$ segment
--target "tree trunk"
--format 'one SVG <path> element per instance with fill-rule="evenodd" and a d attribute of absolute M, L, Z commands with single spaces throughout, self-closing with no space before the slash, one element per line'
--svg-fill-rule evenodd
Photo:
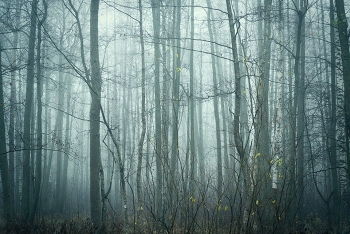
<path fill-rule="evenodd" d="M 9 132 L 8 131 L 9 139 L 9 182 L 12 187 L 10 190 L 11 197 L 13 197 L 13 201 L 14 205 L 19 202 L 14 195 L 20 192 L 14 189 L 19 184 L 19 180 L 15 180 L 15 170 L 18 175 L 18 170 L 15 166 L 15 151 L 16 147 L 15 132 L 15 123 L 16 101 L 16 73 L 19 71 L 16 71 L 18 63 L 17 50 L 13 50 L 12 54 L 11 71 L 11 80 L 10 109 Z M 18 40 L 19 34 L 18 30 L 20 22 L 20 5 L 18 0 L 15 1 L 16 7 L 16 17 L 15 28 L 13 28 L 13 48 L 17 48 L 18 44 Z M 14 212 L 16 210 L 14 207 Z"/>
<path fill-rule="evenodd" d="M 330 10 L 330 27 L 331 59 L 330 63 L 331 65 L 331 108 L 330 127 L 329 136 L 330 140 L 329 147 L 330 147 L 329 154 L 329 160 L 331 168 L 333 197 L 333 211 L 332 209 L 334 220 L 334 224 L 337 228 L 339 223 L 340 207 L 339 194 L 338 188 L 339 184 L 338 177 L 337 161 L 336 140 L 336 125 L 337 121 L 336 117 L 337 103 L 336 95 L 337 97 L 336 86 L 337 86 L 336 81 L 336 70 L 335 63 L 336 65 L 335 38 L 335 29 L 334 25 L 335 21 L 333 0 L 329 0 Z"/>
<path fill-rule="evenodd" d="M 303 197 L 304 187 L 304 139 L 305 117 L 305 38 L 305 30 L 304 25 L 305 15 L 307 10 L 307 6 L 304 0 L 300 0 L 299 7 L 296 9 L 298 18 L 296 46 L 296 50 L 294 70 L 295 80 L 295 87 L 294 108 L 293 113 L 295 113 L 296 120 L 294 121 L 295 125 L 296 137 L 296 145 L 295 158 L 297 162 L 297 192 L 298 214 L 299 219 L 303 221 L 304 209 L 304 201 Z"/>
<path fill-rule="evenodd" d="M 337 17 L 336 25 L 337 25 L 340 43 L 341 51 L 342 66 L 343 70 L 344 90 L 344 104 L 345 126 L 345 135 L 346 139 L 345 146 L 347 161 L 347 171 L 348 179 L 350 179 L 350 151 L 349 147 L 350 127 L 350 58 L 349 39 L 348 24 L 344 4 L 344 0 L 335 0 L 335 2 Z"/>
<path fill-rule="evenodd" d="M 91 0 L 90 15 L 90 45 L 91 79 L 90 93 L 91 97 L 90 114 L 90 208 L 91 222 L 98 228 L 100 228 L 102 224 L 101 198 L 100 193 L 100 169 L 102 172 L 101 158 L 100 135 L 100 111 L 101 89 L 102 84 L 99 58 L 98 37 L 98 22 L 99 4 L 99 0 Z"/>
<path fill-rule="evenodd" d="M 21 211 L 22 219 L 27 220 L 29 216 L 30 196 L 30 168 L 31 146 L 31 124 L 32 110 L 34 91 L 34 73 L 35 51 L 36 30 L 37 14 L 37 6 L 38 2 L 37 0 L 33 0 L 31 6 L 30 30 L 29 39 L 28 53 L 27 66 L 27 77 L 25 107 L 24 118 L 24 122 L 23 139 L 24 143 L 23 158 L 23 179 L 22 188 Z"/>
<path fill-rule="evenodd" d="M 142 90 L 141 99 L 141 112 L 142 130 L 138 146 L 138 154 L 137 175 L 137 186 L 138 206 L 138 210 L 141 211 L 143 210 L 142 186 L 141 183 L 141 173 L 143 157 L 143 148 L 146 131 L 146 123 L 145 102 L 145 81 L 146 77 L 145 68 L 145 59 L 143 31 L 143 21 L 142 2 L 143 1 L 139 0 L 138 5 L 139 3 L 139 14 L 140 20 L 139 24 L 140 28 L 140 32 L 141 54 L 141 63 L 142 69 L 141 86 Z"/>
<path fill-rule="evenodd" d="M 5 122 L 4 99 L 3 83 L 2 62 L 2 46 L 0 41 L 0 104 L 1 102 L 0 109 L 0 161 L 1 179 L 3 196 L 4 212 L 5 220 L 9 223 L 14 216 L 13 193 L 11 193 L 12 187 L 9 180 L 8 159 L 7 157 L 8 155 L 6 147 L 6 141 Z"/>
<path fill-rule="evenodd" d="M 161 121 L 160 98 L 160 55 L 161 57 L 160 50 L 160 1 L 158 0 L 152 0 L 152 14 L 153 20 L 154 40 L 154 56 L 155 68 L 154 72 L 155 72 L 154 76 L 155 80 L 155 131 L 156 147 L 155 152 L 157 172 L 156 187 L 157 187 L 156 192 L 156 214 L 159 219 L 162 212 L 162 192 L 163 188 L 162 173 L 162 153 L 161 148 L 162 144 L 161 137 Z"/>
<path fill-rule="evenodd" d="M 190 101 L 190 114 L 189 112 L 190 118 L 190 156 L 191 154 L 190 161 L 190 182 L 189 186 L 190 190 L 190 196 L 194 196 L 195 193 L 194 188 L 195 178 L 196 174 L 195 169 L 195 161 L 196 157 L 195 146 L 196 143 L 195 138 L 195 117 L 194 88 L 194 69 L 195 71 L 194 64 L 194 10 L 194 0 L 191 0 L 191 35 L 190 56 L 190 97 L 189 95 Z M 191 212 L 190 218 L 191 218 L 193 214 Z"/>
<path fill-rule="evenodd" d="M 217 164 L 217 192 L 216 190 L 217 196 L 217 200 L 218 206 L 220 206 L 222 193 L 222 185 L 223 181 L 222 168 L 222 161 L 221 144 L 221 140 L 219 110 L 218 85 L 217 81 L 216 60 L 214 55 L 215 53 L 214 43 L 213 30 L 211 15 L 212 15 L 212 8 L 210 0 L 207 0 L 208 10 L 207 17 L 209 34 L 211 43 L 210 42 L 211 55 L 212 53 L 211 58 L 213 86 L 213 91 L 214 99 L 213 97 L 214 113 L 216 130 Z"/>
<path fill-rule="evenodd" d="M 45 0 L 44 1 L 44 15 L 42 19 L 38 23 L 38 29 L 37 33 L 38 37 L 37 50 L 37 57 L 36 61 L 37 65 L 37 106 L 38 104 L 37 111 L 37 142 L 36 161 L 35 178 L 34 197 L 33 204 L 29 216 L 29 223 L 33 223 L 36 211 L 38 206 L 40 195 L 41 190 L 42 174 L 42 146 L 43 148 L 42 139 L 42 89 L 43 77 L 41 69 L 41 47 L 42 41 L 41 28 L 46 19 L 47 15 L 47 4 Z"/>
<path fill-rule="evenodd" d="M 65 89 L 66 85 L 64 81 L 63 59 L 63 55 L 59 53 L 59 61 L 58 84 L 58 91 L 57 93 L 58 97 L 56 122 L 55 135 L 56 135 L 55 144 L 57 149 L 56 158 L 56 185 L 54 197 L 55 199 L 55 210 L 62 214 L 63 210 L 62 206 L 63 202 L 62 195 L 62 163 L 64 155 L 63 153 L 64 149 L 63 135 L 64 101 Z M 62 22 L 63 26 L 60 30 L 60 49 L 63 50 L 64 43 L 65 25 L 65 18 L 63 15 Z"/>
<path fill-rule="evenodd" d="M 70 130 L 71 132 L 70 121 L 71 119 L 69 114 L 66 115 L 65 124 L 65 131 L 63 159 L 62 170 L 62 178 L 61 191 L 62 201 L 61 205 L 62 207 L 61 209 L 65 212 L 67 212 L 67 188 L 68 166 L 70 146 Z M 70 77 L 66 77 L 68 78 L 67 85 L 66 112 L 68 113 L 72 112 L 71 109 L 71 96 L 72 78 Z"/>

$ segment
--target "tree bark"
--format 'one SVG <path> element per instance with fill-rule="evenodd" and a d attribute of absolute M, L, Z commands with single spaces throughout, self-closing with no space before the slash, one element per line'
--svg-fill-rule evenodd
<path fill-rule="evenodd" d="M 138 210 L 141 211 L 143 210 L 142 186 L 141 183 L 141 173 L 143 157 L 143 148 L 146 131 L 146 127 L 145 98 L 145 81 L 146 77 L 145 68 L 145 59 L 143 31 L 143 21 L 142 2 L 143 1 L 139 0 L 138 4 L 139 6 L 139 14 L 140 20 L 139 24 L 140 30 L 141 55 L 141 64 L 142 68 L 141 87 L 142 91 L 141 96 L 141 115 L 142 129 L 140 138 L 138 146 L 138 154 L 137 175 L 137 186 L 138 206 Z"/>
<path fill-rule="evenodd" d="M 350 58 L 349 39 L 348 24 L 344 4 L 344 0 L 335 0 L 336 11 L 337 15 L 337 20 L 335 23 L 338 29 L 338 33 L 340 42 L 341 52 L 341 56 L 343 72 L 344 90 L 344 104 L 345 126 L 345 134 L 346 140 L 345 145 L 347 161 L 347 171 L 348 179 L 350 179 L 350 151 L 349 147 L 350 127 Z"/>
<path fill-rule="evenodd" d="M 24 116 L 24 122 L 23 139 L 24 143 L 23 158 L 23 179 L 22 188 L 21 211 L 21 215 L 24 220 L 27 220 L 29 216 L 30 206 L 30 168 L 31 146 L 31 124 L 32 110 L 34 91 L 34 73 L 35 51 L 36 30 L 37 14 L 37 6 L 38 2 L 37 0 L 33 0 L 31 4 L 30 32 L 29 37 L 28 55 L 27 64 L 27 75 L 26 92 L 26 96 Z"/>
<path fill-rule="evenodd" d="M 210 44 L 211 54 L 211 58 L 213 86 L 213 91 L 214 99 L 213 97 L 214 113 L 216 130 L 217 164 L 217 192 L 216 190 L 217 196 L 217 201 L 219 207 L 221 205 L 222 187 L 223 182 L 222 163 L 221 137 L 220 121 L 219 112 L 219 101 L 218 94 L 219 96 L 218 89 L 216 59 L 214 55 L 215 53 L 214 43 L 213 28 L 211 20 L 212 16 L 212 8 L 210 0 L 207 0 L 208 10 L 207 17 L 208 25 L 208 29 L 211 43 Z"/>
<path fill-rule="evenodd" d="M 91 0 L 90 13 L 90 52 L 91 74 L 91 80 L 90 93 L 91 97 L 90 114 L 90 209 L 91 221 L 95 227 L 100 228 L 102 224 L 101 195 L 100 197 L 100 170 L 102 170 L 101 159 L 100 134 L 100 111 L 101 89 L 102 84 L 99 58 L 98 37 L 98 24 L 99 4 L 99 0 Z"/>
<path fill-rule="evenodd" d="M 5 122 L 4 99 L 3 83 L 2 62 L 2 46 L 0 41 L 0 161 L 1 179 L 3 195 L 4 213 L 5 219 L 9 224 L 14 215 L 13 197 L 13 193 L 11 193 L 12 187 L 9 180 L 8 157 L 8 153 L 6 147 L 6 141 Z"/>
<path fill-rule="evenodd" d="M 30 212 L 29 219 L 29 223 L 33 223 L 34 219 L 37 209 L 39 201 L 41 189 L 42 179 L 42 149 L 43 145 L 42 132 L 42 95 L 43 87 L 42 89 L 43 79 L 43 73 L 41 69 L 42 64 L 41 63 L 41 47 L 42 41 L 41 28 L 46 19 L 47 15 L 47 4 L 45 0 L 43 0 L 44 8 L 44 15 L 42 19 L 38 21 L 38 28 L 37 32 L 38 38 L 36 59 L 37 67 L 37 106 L 38 104 L 37 111 L 37 141 L 36 162 L 34 192 L 34 198 L 32 207 Z"/>
<path fill-rule="evenodd" d="M 154 76 L 155 80 L 155 133 L 156 147 L 155 152 L 157 172 L 156 187 L 157 187 L 156 196 L 156 212 L 158 219 L 161 213 L 162 207 L 162 193 L 163 187 L 162 189 L 163 184 L 162 177 L 162 153 L 161 148 L 162 144 L 161 137 L 161 121 L 160 98 L 160 48 L 160 0 L 152 0 L 152 15 L 153 19 L 154 41 L 154 59 L 155 67 L 154 72 L 155 72 Z"/>
<path fill-rule="evenodd" d="M 336 76 L 336 70 L 335 63 L 336 65 L 335 34 L 335 29 L 334 22 L 335 24 L 334 7 L 333 0 L 329 0 L 330 12 L 330 37 L 331 49 L 330 53 L 331 57 L 331 90 L 331 110 L 329 138 L 330 138 L 329 162 L 330 162 L 332 179 L 333 199 L 333 205 L 334 223 L 336 227 L 338 227 L 339 221 L 339 208 L 340 206 L 338 186 L 339 186 L 338 175 L 337 162 L 336 137 L 336 128 L 337 118 L 336 113 L 337 107 Z"/>

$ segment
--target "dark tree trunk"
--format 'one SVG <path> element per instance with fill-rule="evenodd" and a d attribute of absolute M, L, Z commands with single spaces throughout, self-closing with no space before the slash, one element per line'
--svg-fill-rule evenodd
<path fill-rule="evenodd" d="M 42 41 L 41 28 L 43 24 L 46 19 L 47 13 L 47 4 L 45 0 L 43 1 L 45 10 L 43 18 L 38 22 L 38 29 L 37 33 L 38 37 L 37 52 L 37 57 L 36 61 L 37 65 L 37 106 L 38 104 L 37 111 L 37 142 L 36 161 L 34 193 L 34 198 L 32 207 L 30 212 L 29 219 L 29 223 L 33 223 L 36 211 L 38 206 L 41 189 L 42 175 L 42 146 L 43 148 L 42 140 L 43 142 L 42 135 L 42 86 L 43 80 L 41 68 L 41 58 L 40 60 L 41 52 L 41 47 Z"/>
<path fill-rule="evenodd" d="M 91 0 L 90 15 L 90 45 L 91 79 L 90 94 L 91 94 L 90 117 L 90 207 L 91 221 L 96 227 L 101 228 L 102 222 L 101 198 L 100 193 L 100 170 L 102 170 L 101 160 L 100 137 L 100 110 L 101 88 L 101 75 L 99 58 L 98 37 L 98 22 L 99 4 L 99 0 Z"/>
<path fill-rule="evenodd" d="M 29 37 L 28 55 L 27 64 L 27 77 L 25 106 L 24 117 L 24 122 L 23 139 L 24 143 L 23 158 L 23 179 L 22 188 L 21 211 L 22 219 L 27 220 L 29 216 L 30 206 L 30 168 L 31 146 L 31 122 L 33 101 L 34 91 L 34 74 L 35 52 L 36 29 L 37 15 L 37 6 L 38 2 L 37 0 L 33 0 L 31 6 L 30 32 Z"/>

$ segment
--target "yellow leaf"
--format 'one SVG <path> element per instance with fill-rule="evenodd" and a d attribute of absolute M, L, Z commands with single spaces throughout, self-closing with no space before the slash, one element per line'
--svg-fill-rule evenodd
<path fill-rule="evenodd" d="M 176 54 L 176 58 L 178 58 L 178 54 Z"/>
<path fill-rule="evenodd" d="M 225 206 L 224 210 L 227 211 L 228 210 L 228 206 Z"/>
<path fill-rule="evenodd" d="M 259 200 L 256 200 L 256 204 L 257 206 L 259 202 L 257 201 Z"/>
<path fill-rule="evenodd" d="M 246 95 L 246 90 L 245 91 L 244 89 L 243 94 Z"/>
<path fill-rule="evenodd" d="M 190 201 L 193 203 L 195 203 L 195 199 L 191 196 L 190 197 Z"/>
<path fill-rule="evenodd" d="M 273 200 L 272 203 L 275 204 L 276 202 L 276 200 Z"/>
<path fill-rule="evenodd" d="M 276 161 L 278 166 L 282 166 L 282 158 L 281 160 L 280 158 Z"/>
<path fill-rule="evenodd" d="M 220 204 L 218 207 L 218 211 L 220 211 L 222 208 Z"/>
<path fill-rule="evenodd" d="M 255 158 L 259 157 L 260 155 L 260 153 L 257 153 L 255 156 Z"/>
<path fill-rule="evenodd" d="M 176 68 L 177 73 L 178 72 L 181 72 L 181 68 Z"/>

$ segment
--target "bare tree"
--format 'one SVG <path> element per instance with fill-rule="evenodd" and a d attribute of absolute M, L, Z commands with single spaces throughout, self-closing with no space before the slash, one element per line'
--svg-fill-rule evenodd
<path fill-rule="evenodd" d="M 28 50 L 27 69 L 26 97 L 24 117 L 24 122 L 23 139 L 24 143 L 23 160 L 23 174 L 22 193 L 21 208 L 22 218 L 26 221 L 29 217 L 30 207 L 30 168 L 31 146 L 31 126 L 32 110 L 34 91 L 34 80 L 35 46 L 36 36 L 37 14 L 37 8 L 38 2 L 37 0 L 33 0 L 31 4 L 31 8 L 30 29 Z"/>

